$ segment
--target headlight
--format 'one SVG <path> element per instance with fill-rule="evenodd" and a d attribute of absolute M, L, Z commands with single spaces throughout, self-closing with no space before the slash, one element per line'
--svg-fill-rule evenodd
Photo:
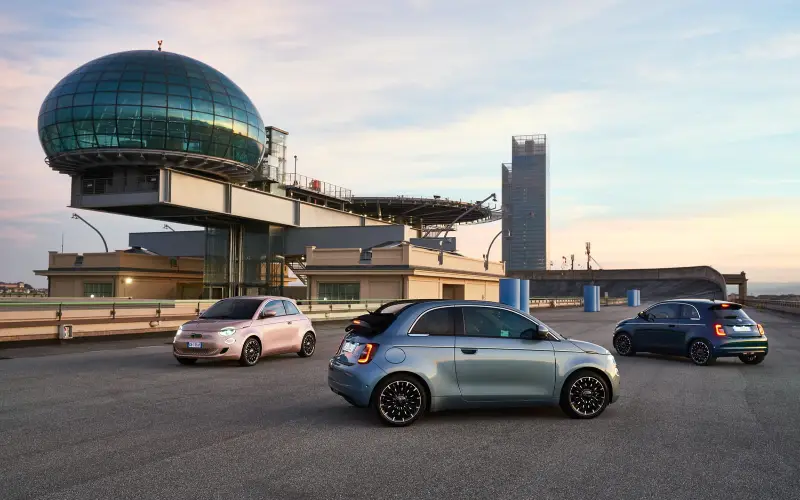
<path fill-rule="evenodd" d="M 222 336 L 229 336 L 233 335 L 236 331 L 237 330 L 233 327 L 227 327 L 220 330 L 219 333 Z"/>

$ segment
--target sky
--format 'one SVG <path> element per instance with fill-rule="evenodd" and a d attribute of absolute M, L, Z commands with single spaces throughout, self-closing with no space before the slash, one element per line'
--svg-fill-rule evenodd
<path fill-rule="evenodd" d="M 86 225 L 70 218 L 68 177 L 48 169 L 36 132 L 38 108 L 48 91 L 73 68 L 110 52 L 158 47 L 201 60 L 228 75 L 250 96 L 266 123 L 289 131 L 288 156 L 298 155 L 298 171 L 351 189 L 357 195 L 432 195 L 476 201 L 501 190 L 500 163 L 510 161 L 511 136 L 545 133 L 550 145 L 550 259 L 559 267 L 563 255 L 582 261 L 585 242 L 592 242 L 592 255 L 605 268 L 710 265 L 727 274 L 745 271 L 753 282 L 800 282 L 800 93 L 800 11 L 795 0 L 728 1 L 708 0 L 483 0 L 266 0 L 109 2 L 105 0 L 39 0 L 25 3 L 0 1 L 0 280 L 47 284 L 32 271 L 47 268 L 47 250 L 71 252 L 102 252 L 102 242 Z M 80 214 L 100 229 L 113 249 L 126 249 L 128 232 L 161 230 L 164 223 L 80 210 Z M 479 258 L 500 228 L 496 223 L 459 228 L 456 234 L 460 252 Z M 490 258 L 501 258 L 497 244 Z"/>

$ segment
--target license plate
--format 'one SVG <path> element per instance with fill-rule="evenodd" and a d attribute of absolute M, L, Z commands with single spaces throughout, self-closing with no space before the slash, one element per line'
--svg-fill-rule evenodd
<path fill-rule="evenodd" d="M 751 327 L 749 326 L 734 326 L 733 329 L 734 332 L 747 332 L 751 331 Z"/>
<path fill-rule="evenodd" d="M 202 348 L 202 342 L 191 342 L 191 341 L 187 343 L 187 347 L 190 348 Z"/>
<path fill-rule="evenodd" d="M 349 342 L 345 342 L 345 343 L 342 348 L 342 352 L 345 352 L 350 353 L 354 351 L 358 344 L 356 343 Z"/>

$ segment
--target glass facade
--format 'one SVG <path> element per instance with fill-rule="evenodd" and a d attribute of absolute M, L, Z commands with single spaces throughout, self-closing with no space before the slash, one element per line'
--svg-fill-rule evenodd
<path fill-rule="evenodd" d="M 41 144 L 48 156 L 71 151 L 101 148 L 147 149 L 192 153 L 231 160 L 256 167 L 265 151 L 266 133 L 261 116 L 244 92 L 222 73 L 199 61 L 177 54 L 155 51 L 130 51 L 105 56 L 83 65 L 62 79 L 47 96 L 40 109 L 38 127 Z"/>

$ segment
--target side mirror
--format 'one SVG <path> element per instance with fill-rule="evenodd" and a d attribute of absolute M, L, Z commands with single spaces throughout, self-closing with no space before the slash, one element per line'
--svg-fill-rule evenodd
<path fill-rule="evenodd" d="M 277 315 L 276 311 L 272 310 L 263 310 L 260 314 L 260 318 L 263 319 L 271 318 L 276 316 Z"/>
<path fill-rule="evenodd" d="M 647 320 L 645 321 L 649 320 L 648 316 L 644 311 L 640 311 L 637 315 L 640 319 Z"/>
<path fill-rule="evenodd" d="M 520 338 L 524 340 L 547 340 L 549 331 L 546 327 L 542 327 L 538 325 L 535 326 L 537 327 L 524 330 L 520 335 Z"/>

